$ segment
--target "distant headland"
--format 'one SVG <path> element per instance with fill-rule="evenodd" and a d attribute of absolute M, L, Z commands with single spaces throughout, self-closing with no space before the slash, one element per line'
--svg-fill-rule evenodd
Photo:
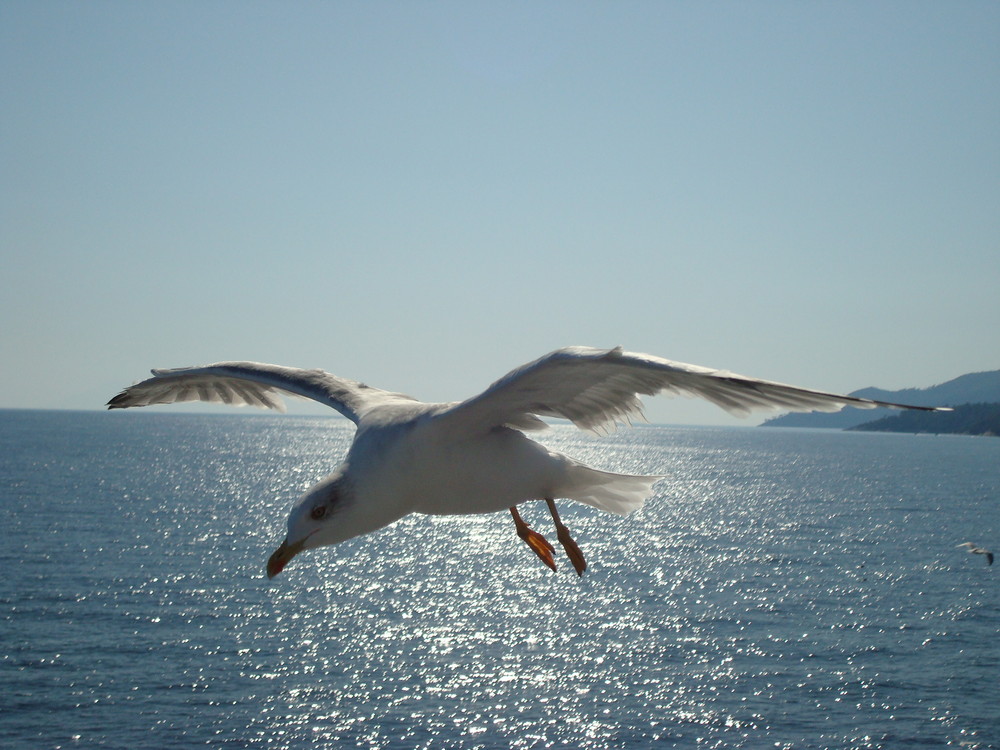
<path fill-rule="evenodd" d="M 847 407 L 837 413 L 821 413 L 817 412 L 788 414 L 765 421 L 761 426 L 774 427 L 800 427 L 851 430 L 941 434 L 1000 435 L 1000 370 L 965 374 L 944 383 L 926 388 L 911 388 L 893 391 L 870 387 L 851 392 L 852 396 L 925 406 L 935 405 L 953 407 L 953 412 L 928 412 L 900 411 L 883 408 L 868 410 Z"/>

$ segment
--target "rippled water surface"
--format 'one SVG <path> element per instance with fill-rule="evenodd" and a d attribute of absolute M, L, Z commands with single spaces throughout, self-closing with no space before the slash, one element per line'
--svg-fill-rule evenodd
<path fill-rule="evenodd" d="M 302 555 L 274 582 L 263 577 L 264 561 L 283 535 L 286 510 L 297 494 L 334 467 L 354 427 L 344 420 L 246 415 L 208 417 L 152 411 L 123 413 L 0 411 L 0 561 L 0 746 L 7 748 L 104 747 L 365 748 L 879 748 L 1000 747 L 1000 577 L 1000 568 L 954 547 L 967 539 L 1000 551 L 1000 439 L 759 429 L 643 427 L 598 440 L 560 426 L 541 436 L 549 444 L 605 469 L 669 475 L 645 509 L 625 520 L 563 502 L 563 514 L 592 565 L 582 580 L 564 563 L 554 575 L 516 538 L 509 516 L 411 517 L 369 536 Z M 527 507 L 524 515 L 540 530 L 551 529 L 543 507 Z"/>

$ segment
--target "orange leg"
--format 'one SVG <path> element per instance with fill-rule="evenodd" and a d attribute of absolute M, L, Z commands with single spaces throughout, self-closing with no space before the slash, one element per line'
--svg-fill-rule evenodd
<path fill-rule="evenodd" d="M 518 536 L 528 544 L 528 545 L 549 568 L 555 571 L 556 567 L 553 557 L 554 548 L 543 536 L 529 527 L 523 520 L 515 507 L 511 507 L 510 511 L 514 520 Z"/>
<path fill-rule="evenodd" d="M 568 529 L 562 522 L 555 505 L 554 501 L 550 498 L 546 498 L 546 502 L 556 527 L 558 538 L 577 572 L 578 576 L 582 576 L 587 567 L 583 554 L 576 542 L 572 538 Z"/>

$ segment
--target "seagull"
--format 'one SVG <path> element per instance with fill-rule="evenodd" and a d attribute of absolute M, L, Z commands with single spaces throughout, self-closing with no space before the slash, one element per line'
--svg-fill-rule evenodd
<path fill-rule="evenodd" d="M 412 513 L 447 515 L 510 512 L 517 534 L 549 568 L 556 570 L 553 545 L 524 521 L 517 506 L 529 501 L 544 501 L 555 525 L 557 538 L 579 577 L 587 567 L 585 557 L 557 511 L 555 499 L 569 499 L 620 516 L 641 508 L 663 476 L 615 474 L 595 469 L 531 440 L 525 433 L 546 429 L 543 417 L 567 419 L 581 429 L 602 435 L 642 414 L 639 395 L 678 394 L 703 398 L 741 417 L 760 409 L 837 411 L 844 406 L 942 410 L 938 407 L 909 406 L 811 390 L 614 348 L 566 347 L 512 370 L 477 396 L 453 403 L 425 403 L 403 394 L 382 390 L 320 370 L 238 361 L 183 368 L 152 370 L 153 377 L 124 389 L 106 404 L 111 409 L 195 401 L 254 406 L 285 411 L 281 394 L 311 399 L 333 408 L 358 426 L 342 465 L 296 500 L 288 516 L 286 538 L 266 562 L 267 577 L 274 578 L 299 553 L 370 533 Z"/>
<path fill-rule="evenodd" d="M 971 542 L 966 542 L 956 546 L 958 547 L 965 547 L 970 554 L 978 554 L 985 555 L 986 561 L 988 565 L 993 565 L 993 553 Z"/>

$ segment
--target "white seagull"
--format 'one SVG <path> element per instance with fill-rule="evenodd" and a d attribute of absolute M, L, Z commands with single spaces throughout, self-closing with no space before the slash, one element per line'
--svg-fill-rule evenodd
<path fill-rule="evenodd" d="M 980 554 L 985 556 L 988 565 L 993 565 L 993 555 L 990 551 L 980 547 L 974 543 L 970 542 L 966 542 L 956 546 L 958 547 L 965 547 L 970 554 Z"/>
<path fill-rule="evenodd" d="M 287 520 L 287 536 L 267 562 L 267 577 L 274 577 L 301 551 L 337 543 L 382 528 L 409 514 L 473 514 L 510 510 L 518 535 L 554 571 L 553 546 L 523 521 L 516 506 L 526 501 L 543 500 L 552 514 L 559 540 L 579 576 L 586 568 L 585 558 L 556 511 L 555 498 L 570 499 L 621 516 L 641 507 L 661 477 L 614 474 L 594 469 L 531 440 L 523 433 L 547 427 L 540 417 L 565 418 L 584 430 L 600 433 L 643 413 L 638 396 L 665 393 L 703 397 L 738 417 L 758 409 L 837 411 L 846 404 L 867 409 L 881 406 L 935 410 L 825 393 L 636 353 L 581 347 L 562 348 L 512 371 L 478 395 L 461 402 L 425 403 L 405 395 L 381 390 L 316 369 L 302 369 L 250 362 L 224 362 L 196 367 L 152 371 L 153 377 L 127 388 L 106 404 L 111 409 L 190 401 L 248 405 L 285 411 L 279 393 L 312 399 L 329 406 L 356 423 L 357 432 L 345 460 L 336 471 L 307 491 L 293 506 Z"/>

